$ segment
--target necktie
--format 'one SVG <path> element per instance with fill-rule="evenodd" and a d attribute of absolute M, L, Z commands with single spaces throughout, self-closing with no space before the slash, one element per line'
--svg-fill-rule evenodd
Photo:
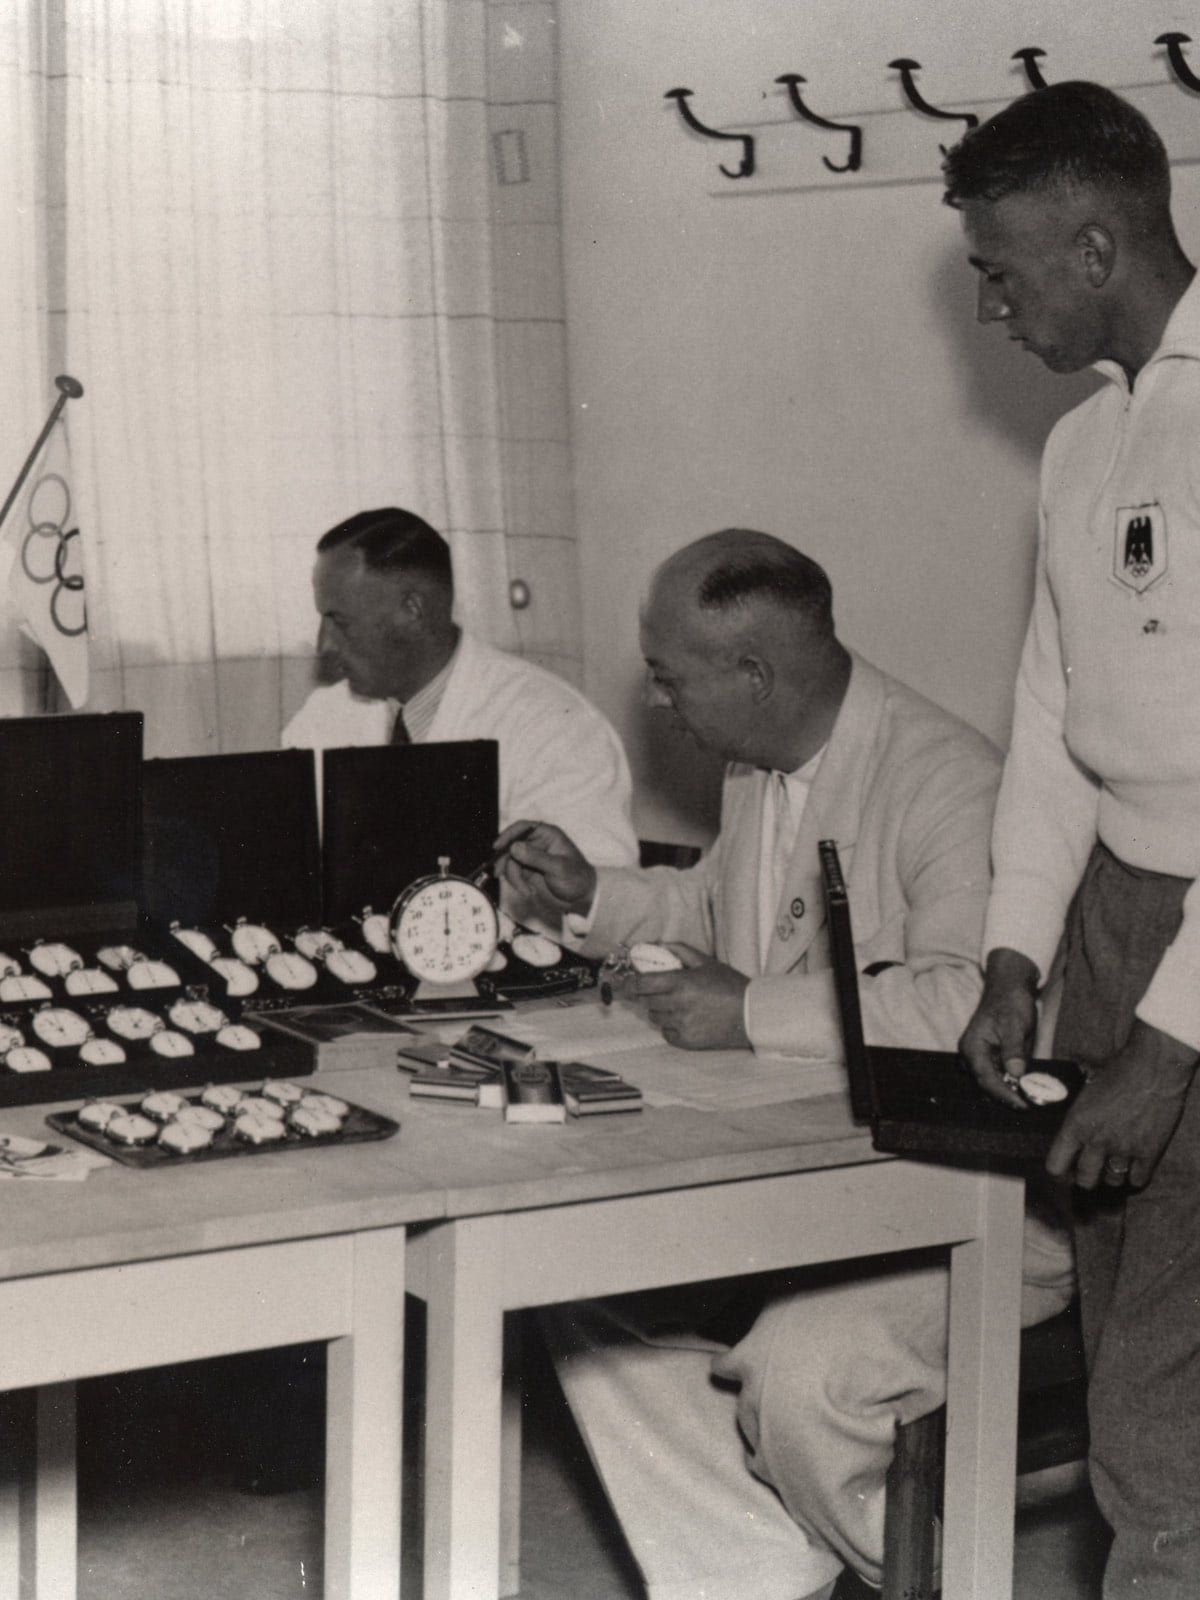
<path fill-rule="evenodd" d="M 390 745 L 406 745 L 411 743 L 411 738 L 404 720 L 403 707 L 397 711 L 390 738 Z"/>

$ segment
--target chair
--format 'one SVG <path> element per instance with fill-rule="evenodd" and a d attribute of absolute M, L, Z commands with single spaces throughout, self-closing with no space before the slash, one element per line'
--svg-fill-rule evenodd
<path fill-rule="evenodd" d="M 1059 1315 L 1021 1331 L 1017 1461 L 1018 1477 L 1085 1459 L 1087 1451 L 1086 1377 L 1077 1299 Z M 935 1524 L 943 1472 L 945 1412 L 942 1408 L 897 1429 L 892 1465 L 887 1478 L 882 1600 L 930 1600 L 934 1594 Z"/>

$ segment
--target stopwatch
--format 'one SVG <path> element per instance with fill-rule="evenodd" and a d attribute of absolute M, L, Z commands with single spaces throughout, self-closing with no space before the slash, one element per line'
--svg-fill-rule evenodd
<path fill-rule="evenodd" d="M 291 990 L 300 990 L 312 987 L 318 980 L 318 972 L 312 962 L 298 952 L 284 952 L 278 949 L 266 955 L 265 968 L 268 975 L 279 987 Z"/>
<path fill-rule="evenodd" d="M 107 1024 L 111 1031 L 128 1040 L 142 1040 L 150 1037 L 164 1027 L 163 1020 L 145 1008 L 130 1006 L 114 1006 L 108 1010 L 106 1017 Z"/>
<path fill-rule="evenodd" d="M 79 1052 L 79 1060 L 91 1065 L 113 1065 L 123 1063 L 127 1058 L 124 1050 L 115 1040 L 93 1037 L 89 1037 L 82 1045 Z"/>
<path fill-rule="evenodd" d="M 235 957 L 224 957 L 216 956 L 210 964 L 218 974 L 225 979 L 227 994 L 232 997 L 242 997 L 254 993 L 259 985 L 258 975 L 246 963 Z"/>
<path fill-rule="evenodd" d="M 164 961 L 141 957 L 129 965 L 126 972 L 126 978 L 130 988 L 143 990 L 148 989 L 179 986 L 181 980 L 174 968 Z"/>
<path fill-rule="evenodd" d="M 561 960 L 563 953 L 562 947 L 545 935 L 532 932 L 523 932 L 515 933 L 511 941 L 511 948 L 514 955 L 529 965 L 538 968 L 547 968 L 555 965 Z"/>
<path fill-rule="evenodd" d="M 361 952 L 347 948 L 330 951 L 325 958 L 326 971 L 346 985 L 373 983 L 377 975 L 376 965 L 370 958 Z"/>
<path fill-rule="evenodd" d="M 24 1000 L 45 1000 L 51 997 L 51 990 L 41 979 L 32 975 L 20 974 L 0 978 L 0 1002 L 10 1002 Z"/>
<path fill-rule="evenodd" d="M 416 880 L 397 899 L 390 917 L 390 941 L 393 952 L 415 977 L 433 984 L 453 984 L 472 980 L 486 969 L 496 948 L 499 935 L 497 915 L 490 899 L 478 883 L 449 873 L 450 857 L 438 857 L 438 874 Z"/>
<path fill-rule="evenodd" d="M 177 1058 L 190 1056 L 196 1053 L 192 1041 L 183 1034 L 171 1029 L 161 1028 L 150 1035 L 149 1046 L 158 1055 L 168 1058 Z"/>
<path fill-rule="evenodd" d="M 39 941 L 27 952 L 30 964 L 33 968 L 44 976 L 51 977 L 65 976 L 69 972 L 83 967 L 84 963 L 81 956 L 67 944 L 57 942 L 45 943 Z"/>
<path fill-rule="evenodd" d="M 294 935 L 293 942 L 297 951 L 311 961 L 325 960 L 331 952 L 345 948 L 344 941 L 327 929 L 301 928 Z"/>
<path fill-rule="evenodd" d="M 100 948 L 95 959 L 103 966 L 115 971 L 124 971 L 134 962 L 145 958 L 141 953 L 127 943 Z"/>
<path fill-rule="evenodd" d="M 91 1030 L 86 1020 L 71 1010 L 61 1007 L 46 1007 L 36 1012 L 32 1019 L 32 1028 L 41 1042 L 55 1048 L 73 1047 L 81 1044 L 89 1037 Z"/>
<path fill-rule="evenodd" d="M 172 922 L 170 929 L 172 935 L 202 961 L 209 964 L 218 953 L 218 947 L 213 939 L 201 930 L 181 927 L 177 922 Z"/>
<path fill-rule="evenodd" d="M 282 953 L 282 944 L 276 935 L 263 925 L 251 923 L 244 918 L 239 918 L 235 926 L 229 930 L 234 954 L 243 961 L 252 966 L 260 965 L 270 957 Z"/>
<path fill-rule="evenodd" d="M 363 911 L 362 916 L 354 919 L 360 923 L 364 940 L 368 947 L 378 953 L 387 955 L 391 953 L 391 948 L 388 916 L 382 913 L 377 913 L 368 905 Z"/>
<path fill-rule="evenodd" d="M 221 1010 L 210 1002 L 199 999 L 179 999 L 170 1007 L 167 1015 L 173 1026 L 190 1034 L 201 1034 L 214 1033 L 227 1024 L 229 1020 Z"/>
<path fill-rule="evenodd" d="M 67 994 L 73 996 L 104 993 L 117 991 L 119 985 L 110 975 L 99 967 L 78 967 L 67 973 L 64 984 Z"/>

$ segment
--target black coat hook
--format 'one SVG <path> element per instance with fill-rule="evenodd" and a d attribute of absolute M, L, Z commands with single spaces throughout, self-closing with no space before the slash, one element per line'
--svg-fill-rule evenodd
<path fill-rule="evenodd" d="M 1154 43 L 1166 46 L 1170 66 L 1182 85 L 1192 91 L 1200 92 L 1200 77 L 1193 71 L 1183 53 L 1182 45 L 1192 42 L 1190 36 L 1181 32 L 1167 32 L 1157 37 Z"/>
<path fill-rule="evenodd" d="M 1038 60 L 1047 53 L 1039 47 L 1025 47 L 1014 52 L 1010 59 L 1023 62 L 1027 78 L 1032 90 L 1045 89 L 1048 85 L 1038 65 Z"/>
<path fill-rule="evenodd" d="M 755 170 L 755 141 L 753 136 L 723 132 L 709 127 L 698 120 L 687 102 L 693 93 L 692 89 L 680 87 L 666 92 L 663 98 L 675 100 L 684 123 L 694 131 L 706 137 L 739 142 L 742 146 L 743 152 L 739 170 L 731 171 L 721 163 L 719 170 L 730 179 L 751 177 Z"/>
<path fill-rule="evenodd" d="M 805 105 L 800 95 L 798 86 L 808 81 L 800 74 L 782 74 L 774 80 L 788 88 L 790 103 L 799 116 L 813 125 L 830 131 L 847 133 L 850 139 L 848 159 L 844 164 L 836 164 L 823 155 L 822 160 L 829 171 L 834 173 L 853 172 L 860 169 L 862 161 L 863 133 L 861 128 L 837 123 L 818 115 Z"/>
<path fill-rule="evenodd" d="M 900 72 L 904 93 L 914 108 L 924 114 L 938 119 L 963 121 L 969 131 L 978 125 L 979 118 L 973 113 L 958 113 L 942 110 L 929 103 L 922 95 L 916 84 L 915 73 L 921 69 L 921 63 L 909 58 L 898 58 L 888 63 L 889 67 Z"/>

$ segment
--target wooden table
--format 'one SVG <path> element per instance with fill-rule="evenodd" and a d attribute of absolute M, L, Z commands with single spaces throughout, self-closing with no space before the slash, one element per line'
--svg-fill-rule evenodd
<path fill-rule="evenodd" d="M 524 1308 L 708 1278 L 933 1246 L 950 1247 L 951 1295 L 943 1581 L 946 1600 L 1009 1600 L 1011 1593 L 1023 1185 L 1020 1178 L 878 1157 L 839 1096 L 722 1114 L 672 1108 L 548 1127 L 507 1126 L 496 1116 L 441 1107 L 422 1120 L 427 1145 L 443 1146 L 446 1219 L 409 1230 L 408 1288 L 428 1303 L 425 1477 L 425 1600 L 489 1600 L 518 1589 L 515 1477 L 519 1461 L 519 1407 L 502 1399 L 504 1313 Z"/>
<path fill-rule="evenodd" d="M 0 1388 L 6 1391 L 0 1423 L 0 1595 L 72 1600 L 76 1586 L 74 1379 L 292 1343 L 329 1340 L 324 1593 L 328 1600 L 396 1600 L 398 1593 L 405 1225 L 443 1213 L 440 1186 L 420 1164 L 411 1170 L 402 1134 L 377 1144 L 210 1161 L 172 1170 L 138 1171 L 117 1167 L 92 1174 L 82 1183 L 12 1180 L 0 1188 L 5 1220 L 0 1241 Z M 377 1110 L 404 1113 L 404 1096 L 393 1072 L 358 1085 Z M 3 1130 L 45 1136 L 44 1107 L 0 1112 Z M 348 1088 L 339 1075 L 323 1084 L 337 1094 Z M 19 1426 L 28 1410 L 36 1409 L 36 1429 Z"/>

